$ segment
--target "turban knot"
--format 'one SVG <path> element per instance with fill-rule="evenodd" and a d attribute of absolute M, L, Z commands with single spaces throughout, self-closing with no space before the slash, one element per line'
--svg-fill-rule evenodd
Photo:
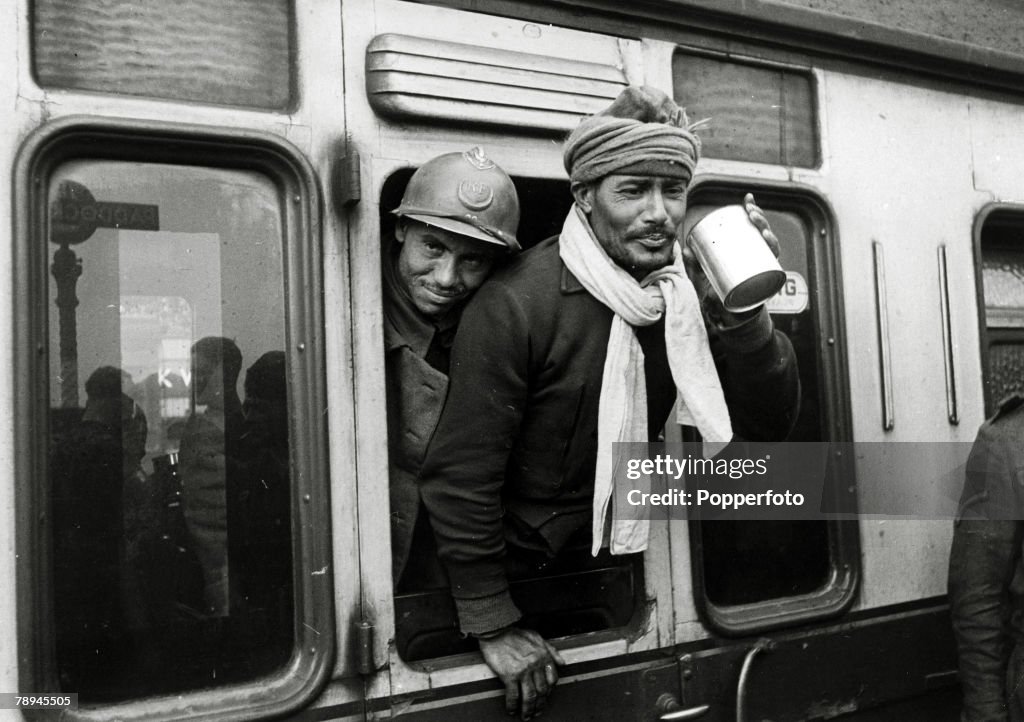
<path fill-rule="evenodd" d="M 583 119 L 566 141 L 563 153 L 564 164 L 572 182 L 588 182 L 613 174 L 652 175 L 690 180 L 700 153 L 700 140 L 694 133 L 683 109 L 661 91 L 650 87 L 628 86 L 607 109 Z"/>

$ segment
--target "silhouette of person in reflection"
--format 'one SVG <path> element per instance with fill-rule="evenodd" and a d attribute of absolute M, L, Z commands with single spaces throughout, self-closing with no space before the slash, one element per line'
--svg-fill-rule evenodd
<path fill-rule="evenodd" d="M 292 605 L 292 566 L 291 545 L 288 416 L 285 355 L 283 351 L 271 351 L 264 354 L 247 370 L 244 383 L 244 429 L 241 445 L 246 463 L 246 473 L 230 499 L 229 519 L 233 593 L 238 600 L 239 618 L 234 626 L 235 640 L 246 653 L 248 665 L 266 671 L 267 666 L 284 662 L 290 650 Z"/>
<path fill-rule="evenodd" d="M 182 509 L 188 533 L 203 574 L 203 616 L 210 618 L 227 617 L 231 611 L 228 553 L 228 486 L 231 478 L 237 478 L 240 461 L 240 442 L 244 421 L 241 402 L 236 389 L 242 365 L 242 354 L 233 341 L 219 337 L 205 337 L 194 344 L 191 350 L 193 408 L 183 430 L 180 451 L 180 474 L 182 482 Z"/>
<path fill-rule="evenodd" d="M 93 372 L 84 385 L 88 399 L 80 420 L 53 450 L 53 489 L 55 592 L 58 656 L 62 674 L 75 689 L 89 686 L 84 677 L 101 673 L 116 655 L 126 625 L 121 603 L 123 578 L 121 566 L 125 525 L 123 501 L 126 491 L 146 477 L 140 465 L 145 452 L 147 421 L 140 407 L 123 391 L 131 384 L 130 377 L 118 368 L 104 365 Z"/>

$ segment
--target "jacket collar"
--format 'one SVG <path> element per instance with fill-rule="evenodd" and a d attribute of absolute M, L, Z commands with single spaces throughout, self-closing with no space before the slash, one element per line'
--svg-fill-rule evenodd
<path fill-rule="evenodd" d="M 570 270 L 565 266 L 564 262 L 559 256 L 559 262 L 561 269 L 560 291 L 563 295 L 567 295 L 587 291 L 584 287 Z"/>

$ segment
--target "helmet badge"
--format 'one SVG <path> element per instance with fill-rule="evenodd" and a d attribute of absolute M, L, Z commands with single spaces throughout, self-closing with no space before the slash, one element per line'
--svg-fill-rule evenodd
<path fill-rule="evenodd" d="M 494 199 L 494 192 L 490 185 L 477 181 L 463 180 L 458 184 L 457 194 L 459 201 L 468 209 L 474 211 L 481 211 L 489 207 L 492 203 Z"/>
<path fill-rule="evenodd" d="M 471 165 L 480 170 L 487 170 L 495 167 L 495 163 L 491 159 L 487 157 L 481 146 L 475 146 L 471 149 L 463 152 L 463 156 Z"/>

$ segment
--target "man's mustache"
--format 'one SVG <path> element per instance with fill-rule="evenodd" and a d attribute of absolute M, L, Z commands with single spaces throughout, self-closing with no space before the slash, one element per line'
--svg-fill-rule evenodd
<path fill-rule="evenodd" d="M 431 292 L 440 296 L 455 298 L 465 294 L 466 290 L 464 286 L 459 285 L 450 287 L 440 287 L 429 284 L 424 284 L 424 287 Z"/>
<path fill-rule="evenodd" d="M 656 240 L 660 241 L 667 240 L 673 240 L 676 236 L 675 232 L 665 227 L 660 229 L 649 229 L 642 231 L 632 233 L 627 236 L 627 240 Z"/>

